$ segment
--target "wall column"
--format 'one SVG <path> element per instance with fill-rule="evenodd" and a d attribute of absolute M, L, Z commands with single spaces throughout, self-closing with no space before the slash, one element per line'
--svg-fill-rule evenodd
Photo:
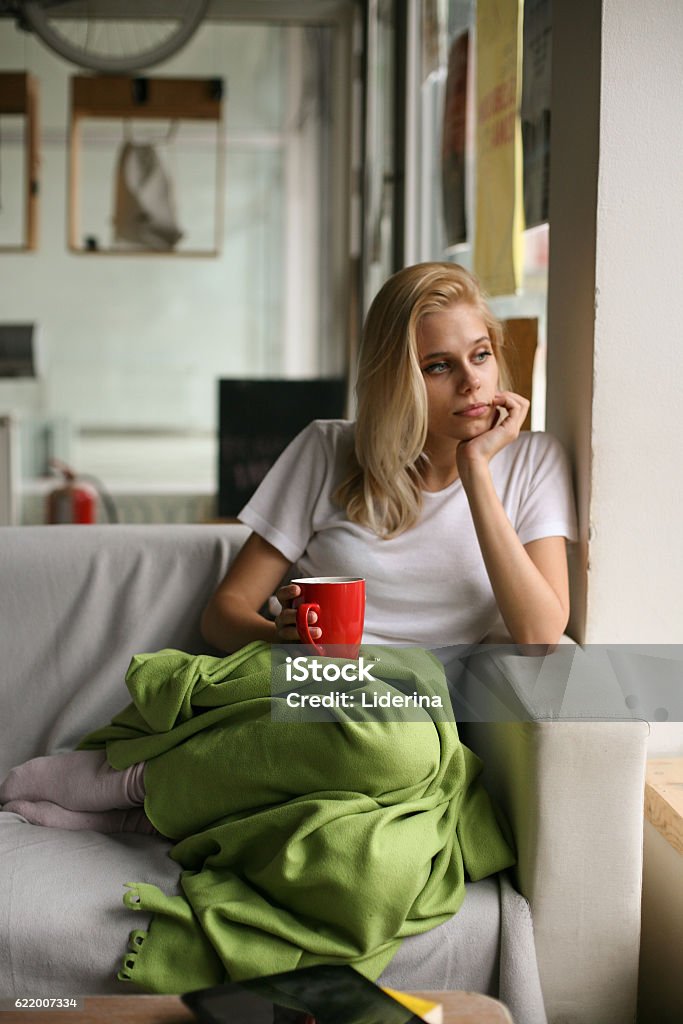
<path fill-rule="evenodd" d="M 580 551 L 572 566 L 574 611 L 570 628 L 577 640 L 599 643 L 683 643 L 681 581 L 683 562 L 683 448 L 679 409 L 683 382 L 683 344 L 679 307 L 683 221 L 681 198 L 683 80 L 679 54 L 683 39 L 683 4 L 675 0 L 554 0 L 550 263 L 548 323 L 548 429 L 558 435 L 569 449 L 575 466 L 581 530 Z"/>

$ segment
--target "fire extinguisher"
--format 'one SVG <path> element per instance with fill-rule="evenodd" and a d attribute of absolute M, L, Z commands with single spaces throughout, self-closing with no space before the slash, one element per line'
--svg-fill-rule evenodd
<path fill-rule="evenodd" d="M 93 524 L 97 522 L 98 502 L 98 493 L 95 487 L 83 480 L 79 480 L 75 472 L 61 460 L 51 459 L 49 464 L 63 476 L 62 482 L 47 495 L 46 519 L 49 524 Z"/>

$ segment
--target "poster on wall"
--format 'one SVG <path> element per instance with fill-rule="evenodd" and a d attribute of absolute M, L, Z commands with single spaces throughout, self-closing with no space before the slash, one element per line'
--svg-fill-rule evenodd
<path fill-rule="evenodd" d="M 551 0 L 525 0 L 523 38 L 523 76 L 521 110 L 521 121 L 523 152 L 523 179 L 525 222 L 527 228 L 544 223 L 548 220 L 550 145 L 551 91 Z"/>
<path fill-rule="evenodd" d="M 465 31 L 454 39 L 449 50 L 443 124 L 441 161 L 444 231 L 445 244 L 450 247 L 467 241 L 466 202 L 466 125 L 468 58 L 469 50 L 469 32 Z"/>
<path fill-rule="evenodd" d="M 523 0 L 478 0 L 476 26 L 476 203 L 474 250 L 474 270 L 490 295 L 513 295 L 521 285 L 524 218 L 523 207 L 521 131 L 519 113 L 521 86 L 521 43 Z"/>

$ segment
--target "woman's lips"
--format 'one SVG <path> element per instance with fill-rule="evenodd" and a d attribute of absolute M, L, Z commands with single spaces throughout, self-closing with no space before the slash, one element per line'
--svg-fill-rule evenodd
<path fill-rule="evenodd" d="M 455 413 L 457 415 L 471 417 L 477 417 L 481 416 L 489 411 L 490 405 L 486 403 L 483 403 L 472 406 L 470 406 L 465 409 Z"/>

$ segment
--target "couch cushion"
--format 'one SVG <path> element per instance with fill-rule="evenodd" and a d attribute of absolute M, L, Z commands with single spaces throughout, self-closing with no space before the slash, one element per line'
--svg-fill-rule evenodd
<path fill-rule="evenodd" d="M 120 993 L 137 992 L 137 985 L 116 981 L 131 930 L 148 928 L 149 915 L 132 912 L 122 904 L 127 880 L 152 882 L 168 894 L 178 893 L 179 866 L 166 855 L 171 845 L 165 838 L 128 834 L 112 836 L 85 831 L 73 832 L 30 825 L 15 813 L 0 813 L 0 861 L 5 881 L 0 893 L 0 996 Z M 500 914 L 498 881 L 494 878 L 467 885 L 466 900 L 457 915 L 431 932 L 406 939 L 386 972 L 387 984 L 411 978 L 412 987 L 461 987 L 493 993 L 498 991 L 498 953 Z"/>
<path fill-rule="evenodd" d="M 199 620 L 204 605 L 249 532 L 244 526 L 106 526 L 1 527 L 0 532 L 0 701 L 0 778 L 13 766 L 33 756 L 72 748 L 84 734 L 108 720 L 130 700 L 123 680 L 132 655 L 171 646 L 193 652 L 210 651 L 200 638 Z"/>

